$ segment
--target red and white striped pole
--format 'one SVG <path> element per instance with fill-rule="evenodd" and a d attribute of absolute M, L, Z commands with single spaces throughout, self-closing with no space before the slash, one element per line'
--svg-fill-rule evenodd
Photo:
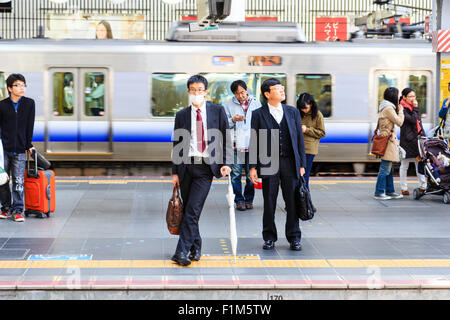
<path fill-rule="evenodd" d="M 450 52 L 450 30 L 435 30 L 437 31 L 433 31 L 432 40 L 432 44 L 433 52 L 441 52 L 439 53 L 446 52 Z"/>

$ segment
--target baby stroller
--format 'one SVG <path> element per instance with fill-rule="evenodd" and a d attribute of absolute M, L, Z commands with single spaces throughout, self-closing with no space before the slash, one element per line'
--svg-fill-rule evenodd
<path fill-rule="evenodd" d="M 418 188 L 414 189 L 413 195 L 414 199 L 419 200 L 424 195 L 430 194 L 439 195 L 444 195 L 443 200 L 445 204 L 450 204 L 450 173 L 440 174 L 439 178 L 435 178 L 433 171 L 439 166 L 438 157 L 439 153 L 449 158 L 450 158 L 450 151 L 446 142 L 439 138 L 420 137 L 418 140 L 419 153 L 421 159 L 419 169 L 420 174 L 420 167 L 423 167 L 424 174 L 427 178 L 427 189 L 423 192 Z"/>

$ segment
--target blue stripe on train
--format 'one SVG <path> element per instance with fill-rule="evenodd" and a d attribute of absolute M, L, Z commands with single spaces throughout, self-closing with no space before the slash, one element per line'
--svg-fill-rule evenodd
<path fill-rule="evenodd" d="M 122 122 L 113 122 L 113 142 L 172 142 L 173 138 L 173 123 L 165 122 Z M 369 125 L 358 123 L 328 123 L 326 126 L 326 136 L 321 139 L 321 143 L 369 143 Z M 107 122 L 83 122 L 79 127 L 81 141 L 86 142 L 105 142 L 109 140 Z M 61 141 L 74 142 L 78 141 L 78 128 L 76 122 L 65 121 L 67 122 L 51 123 L 49 126 L 49 135 L 50 141 Z M 35 125 L 33 140 L 35 142 L 43 142 L 45 137 L 44 132 L 44 122 L 38 121 Z M 426 131 L 430 126 L 425 124 Z"/>

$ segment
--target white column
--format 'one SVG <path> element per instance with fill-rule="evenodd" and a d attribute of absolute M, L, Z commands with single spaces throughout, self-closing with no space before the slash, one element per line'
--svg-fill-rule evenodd
<path fill-rule="evenodd" d="M 232 0 L 231 10 L 230 11 L 230 15 L 223 21 L 230 22 L 238 22 L 245 21 L 246 0 Z"/>
<path fill-rule="evenodd" d="M 433 0 L 433 20 L 437 23 L 433 26 L 433 30 L 450 30 L 450 0 Z M 436 115 L 435 121 L 438 122 L 438 118 L 437 115 L 441 106 L 440 100 L 441 92 L 441 61 L 444 59 L 450 59 L 450 52 L 437 52 L 436 55 L 436 93 L 435 97 Z M 444 79 L 445 82 L 448 83 L 449 79 Z"/>

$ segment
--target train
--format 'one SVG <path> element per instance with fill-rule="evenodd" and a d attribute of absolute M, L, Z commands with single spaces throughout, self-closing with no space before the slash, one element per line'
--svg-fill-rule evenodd
<path fill-rule="evenodd" d="M 279 79 L 286 89 L 286 103 L 295 107 L 297 97 L 303 92 L 309 92 L 314 96 L 325 119 L 326 136 L 321 140 L 315 162 L 344 162 L 363 165 L 377 160 L 369 156 L 371 137 L 376 126 L 378 106 L 385 88 L 392 86 L 399 88 L 410 87 L 416 91 L 424 127 L 427 131 L 436 124 L 437 105 L 435 100 L 436 80 L 436 59 L 429 40 L 413 39 L 360 40 L 329 42 L 265 42 L 262 37 L 257 41 L 228 41 L 206 42 L 201 40 L 152 42 L 136 40 L 62 40 L 42 39 L 0 40 L 0 99 L 7 97 L 5 80 L 9 73 L 22 73 L 27 81 L 26 95 L 36 100 L 36 113 L 33 143 L 49 161 L 102 162 L 167 162 L 171 160 L 174 118 L 175 113 L 188 105 L 186 81 L 193 74 L 203 74 L 209 83 L 207 99 L 219 104 L 233 96 L 229 86 L 233 80 L 241 79 L 247 82 L 249 93 L 260 98 L 260 84 L 266 79 L 272 77 Z"/>

